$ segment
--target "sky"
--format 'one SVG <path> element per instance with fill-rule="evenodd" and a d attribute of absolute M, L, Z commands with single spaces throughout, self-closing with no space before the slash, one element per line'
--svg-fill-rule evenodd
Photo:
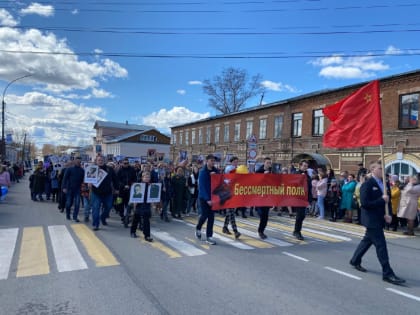
<path fill-rule="evenodd" d="M 265 91 L 262 102 L 266 104 L 326 89 L 332 89 L 420 69 L 419 20 L 420 2 L 413 0 L 350 1 L 320 0 L 227 1 L 209 0 L 134 0 L 108 1 L 57 0 L 53 1 L 0 1 L 0 87 L 5 103 L 5 134 L 12 133 L 15 141 L 22 141 L 23 134 L 38 146 L 48 143 L 56 145 L 92 145 L 94 121 L 101 120 L 152 126 L 169 135 L 170 127 L 220 114 L 208 105 L 209 96 L 203 92 L 203 80 L 211 80 L 229 67 L 245 70 L 249 76 L 260 74 Z M 258 105 L 262 99 L 259 95 L 248 101 L 246 108 Z"/>

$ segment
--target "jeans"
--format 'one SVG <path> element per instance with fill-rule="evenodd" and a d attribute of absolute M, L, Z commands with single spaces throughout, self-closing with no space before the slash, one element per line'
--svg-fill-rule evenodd
<path fill-rule="evenodd" d="M 74 201 L 74 207 L 73 216 L 73 220 L 75 220 L 77 219 L 80 207 L 80 199 L 81 195 L 80 194 L 80 190 L 78 190 L 74 191 L 69 189 L 66 194 L 66 215 L 69 216 L 70 216 L 70 209 L 73 203 L 73 199 Z"/>
<path fill-rule="evenodd" d="M 92 223 L 93 227 L 99 227 L 100 221 L 101 219 L 102 223 L 104 223 L 109 214 L 110 211 L 112 207 L 113 198 L 113 194 L 103 195 L 98 195 L 93 192 L 91 194 L 92 220 Z M 103 210 L 101 214 L 101 205 Z"/>
<path fill-rule="evenodd" d="M 89 197 L 85 196 L 81 197 L 83 198 L 84 210 L 84 215 L 85 219 L 90 217 L 91 210 L 92 206 L 91 208 L 91 203 Z"/>
<path fill-rule="evenodd" d="M 322 196 L 318 195 L 317 198 L 317 204 L 319 211 L 319 218 L 322 219 L 324 218 L 325 214 L 325 196 Z"/>
<path fill-rule="evenodd" d="M 197 230 L 201 230 L 202 226 L 207 219 L 206 233 L 206 238 L 212 237 L 213 233 L 214 217 L 214 212 L 211 208 L 206 201 L 200 198 L 199 200 L 201 211 L 201 215 L 200 215 L 198 223 L 196 227 Z"/>

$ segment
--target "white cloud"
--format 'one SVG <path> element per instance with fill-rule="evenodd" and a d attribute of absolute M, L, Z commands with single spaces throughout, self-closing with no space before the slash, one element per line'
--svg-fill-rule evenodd
<path fill-rule="evenodd" d="M 388 47 L 385 52 L 386 55 L 398 55 L 403 53 L 403 51 L 402 50 L 391 45 L 391 46 Z"/>
<path fill-rule="evenodd" d="M 364 79 L 376 76 L 378 72 L 388 70 L 389 66 L 382 60 L 378 60 L 378 58 L 373 56 L 346 57 L 338 55 L 327 57 L 319 58 L 310 62 L 313 65 L 322 68 L 319 73 L 320 76 L 338 79 Z"/>
<path fill-rule="evenodd" d="M 186 90 L 180 89 L 179 89 L 175 92 L 181 95 L 185 95 L 186 94 Z"/>
<path fill-rule="evenodd" d="M 197 80 L 191 80 L 193 81 L 188 81 L 188 84 L 191 85 L 202 85 L 202 82 Z"/>
<path fill-rule="evenodd" d="M 297 92 L 297 89 L 289 85 L 281 83 L 282 82 L 275 82 L 267 80 L 261 82 L 261 85 L 267 89 L 273 91 L 279 92 L 284 91 L 293 92 Z"/>
<path fill-rule="evenodd" d="M 46 91 L 56 93 L 67 92 L 78 89 L 83 90 L 98 88 L 100 82 L 110 77 L 122 78 L 127 77 L 128 73 L 126 69 L 122 67 L 117 63 L 107 58 L 103 59 L 99 58 L 95 62 L 91 63 L 81 60 L 68 45 L 66 39 L 60 39 L 51 33 L 42 33 L 41 31 L 34 29 L 23 31 L 6 27 L 0 27 L 0 42 L 2 45 L 2 50 L 11 51 L 14 53 L 0 52 L 0 73 L 2 79 L 9 80 L 20 76 L 28 72 L 34 75 L 30 78 Z M 42 52 L 40 54 L 30 53 L 17 53 L 16 51 Z"/>
<path fill-rule="evenodd" d="M 73 15 L 77 15 L 79 12 L 79 10 L 77 9 L 75 9 L 71 11 L 72 16 Z"/>
<path fill-rule="evenodd" d="M 12 27 L 17 25 L 18 23 L 8 11 L 2 8 L 0 8 L 0 25 L 3 26 L 7 26 Z"/>
<path fill-rule="evenodd" d="M 33 14 L 47 17 L 55 15 L 54 14 L 54 7 L 50 5 L 44 5 L 34 2 L 29 5 L 29 6 L 25 8 L 20 10 L 21 15 L 28 15 Z"/>
<path fill-rule="evenodd" d="M 94 49 L 94 53 L 97 54 L 102 54 L 103 52 L 103 50 L 99 49 Z"/>
<path fill-rule="evenodd" d="M 204 113 L 197 113 L 192 111 L 185 107 L 180 106 L 176 106 L 169 110 L 165 109 L 158 110 L 158 112 L 154 112 L 147 116 L 143 117 L 139 117 L 138 119 L 142 124 L 154 126 L 161 131 L 166 133 L 170 133 L 170 127 L 171 127 L 206 118 L 210 116 L 210 112 Z"/>
<path fill-rule="evenodd" d="M 106 91 L 102 89 L 98 89 L 94 88 L 93 90 L 92 88 L 92 93 L 94 97 L 99 98 L 107 98 L 112 97 L 112 94 L 107 91 Z"/>
<path fill-rule="evenodd" d="M 91 143 L 94 135 L 93 125 L 96 120 L 104 120 L 104 112 L 102 108 L 98 107 L 91 107 L 80 104 L 76 104 L 68 100 L 55 97 L 38 92 L 30 92 L 21 96 L 17 96 L 12 94 L 7 94 L 7 103 L 11 105 L 7 107 L 6 112 L 7 122 L 5 130 L 14 129 L 18 131 L 24 130 L 33 137 L 36 143 L 48 143 L 68 145 L 75 145 L 88 142 Z"/>

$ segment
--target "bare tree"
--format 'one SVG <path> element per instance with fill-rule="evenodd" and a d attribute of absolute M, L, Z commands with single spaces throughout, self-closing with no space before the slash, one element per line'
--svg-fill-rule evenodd
<path fill-rule="evenodd" d="M 236 112 L 243 108 L 248 100 L 253 97 L 264 92 L 264 88 L 261 84 L 262 76 L 258 74 L 249 79 L 248 74 L 246 70 L 231 67 L 223 70 L 221 75 L 215 76 L 211 82 L 209 79 L 204 80 L 203 88 L 204 92 L 210 96 L 209 101 L 209 105 L 224 114 Z"/>

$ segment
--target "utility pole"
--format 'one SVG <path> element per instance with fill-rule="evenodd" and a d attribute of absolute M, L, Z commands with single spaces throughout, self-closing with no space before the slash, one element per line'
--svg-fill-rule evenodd
<path fill-rule="evenodd" d="M 26 136 L 27 135 L 25 132 L 24 137 L 22 151 L 22 163 L 25 163 L 25 152 Z"/>
<path fill-rule="evenodd" d="M 5 132 L 5 106 L 6 104 L 4 99 L 7 90 L 10 85 L 19 80 L 23 79 L 27 77 L 32 76 L 32 74 L 28 74 L 23 76 L 22 76 L 15 79 L 9 82 L 6 86 L 3 91 L 2 98 L 2 126 L 1 145 L 1 159 L 5 161 L 6 153 Z"/>

